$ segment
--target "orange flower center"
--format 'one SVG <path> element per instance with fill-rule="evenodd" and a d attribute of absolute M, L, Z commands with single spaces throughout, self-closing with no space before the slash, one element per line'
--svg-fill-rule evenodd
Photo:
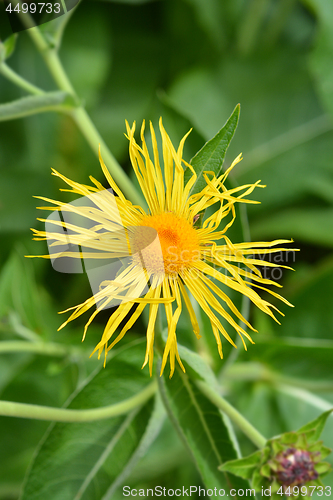
<path fill-rule="evenodd" d="M 166 212 L 158 215 L 148 215 L 143 218 L 141 222 L 141 229 L 142 227 L 155 229 L 154 234 L 159 237 L 154 239 L 151 244 L 147 244 L 148 240 L 152 240 L 151 232 L 146 230 L 136 231 L 134 238 L 134 248 L 146 248 L 141 252 L 144 262 L 144 267 L 146 267 L 148 272 L 157 273 L 175 274 L 179 273 L 182 269 L 190 267 L 192 263 L 200 258 L 200 251 L 198 235 L 196 230 L 190 222 L 186 219 L 178 216 L 171 212 Z"/>

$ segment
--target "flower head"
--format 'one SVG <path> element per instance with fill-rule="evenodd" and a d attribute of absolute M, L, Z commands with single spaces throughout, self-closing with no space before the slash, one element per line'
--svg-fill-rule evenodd
<path fill-rule="evenodd" d="M 185 371 L 177 350 L 176 327 L 183 308 L 188 310 L 194 334 L 200 339 L 199 326 L 190 297 L 196 301 L 209 319 L 221 358 L 223 357 L 221 336 L 237 347 L 221 321 L 221 317 L 239 334 L 246 350 L 245 339 L 254 344 L 241 322 L 255 332 L 251 325 L 242 315 L 220 285 L 224 285 L 248 297 L 257 307 L 277 321 L 273 311 L 276 307 L 260 297 L 255 289 L 264 290 L 291 306 L 284 298 L 268 289 L 264 285 L 280 285 L 262 276 L 257 266 L 264 263 L 257 257 L 287 249 L 274 246 L 290 242 L 281 239 L 272 242 L 232 243 L 226 233 L 236 218 L 235 203 L 258 203 L 247 198 L 256 187 L 262 187 L 259 182 L 229 189 L 224 185 L 229 173 L 241 159 L 240 154 L 223 174 L 216 175 L 212 172 L 204 172 L 205 185 L 199 193 L 191 193 L 197 177 L 192 166 L 183 159 L 183 149 L 186 135 L 175 150 L 160 120 L 159 126 L 162 140 L 162 159 L 159 153 L 154 128 L 150 125 L 153 156 L 149 154 L 144 134 L 145 124 L 141 127 L 141 146 L 135 140 L 135 122 L 131 128 L 126 122 L 131 163 L 148 207 L 148 211 L 129 202 L 115 183 L 100 156 L 101 167 L 116 197 L 91 176 L 92 186 L 86 186 L 72 181 L 57 172 L 52 172 L 72 187 L 71 192 L 85 197 L 89 202 L 77 204 L 65 204 L 42 198 L 55 204 L 52 209 L 63 213 L 63 221 L 56 217 L 46 222 L 57 228 L 66 226 L 66 235 L 61 231 L 34 231 L 36 239 L 48 239 L 50 258 L 82 258 L 81 252 L 73 251 L 73 245 L 87 248 L 84 255 L 86 263 L 89 259 L 118 260 L 123 264 L 112 279 L 100 278 L 95 295 L 77 306 L 61 328 L 96 304 L 97 307 L 86 324 L 84 336 L 90 323 L 102 308 L 118 305 L 111 313 L 100 341 L 94 350 L 100 356 L 104 349 L 105 355 L 130 330 L 145 308 L 149 307 L 146 354 L 143 366 L 148 363 L 152 374 L 155 323 L 159 307 L 164 306 L 168 327 L 168 335 L 163 355 L 161 374 L 169 357 L 172 377 L 176 358 L 181 368 Z M 197 220 L 210 206 L 216 209 L 198 226 Z M 185 168 L 191 171 L 189 181 L 184 180 Z M 116 336 L 115 331 L 125 319 L 125 324 Z M 90 223 L 77 224 L 77 216 Z M 76 215 L 69 221 L 65 219 L 69 214 Z M 263 265 L 277 266 L 269 261 Z"/>

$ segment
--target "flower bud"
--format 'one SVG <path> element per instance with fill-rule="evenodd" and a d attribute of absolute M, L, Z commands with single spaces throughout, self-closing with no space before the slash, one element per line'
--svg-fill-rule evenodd
<path fill-rule="evenodd" d="M 279 483 L 284 486 L 301 486 L 312 480 L 316 480 L 319 476 L 318 472 L 315 469 L 315 460 L 321 454 L 318 452 L 312 453 L 307 450 L 297 449 L 292 447 L 280 453 L 275 457 L 278 464 L 276 472 L 276 476 Z"/>

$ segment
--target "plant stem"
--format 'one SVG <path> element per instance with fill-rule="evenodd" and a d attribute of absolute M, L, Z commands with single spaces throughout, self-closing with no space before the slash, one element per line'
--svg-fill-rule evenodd
<path fill-rule="evenodd" d="M 275 389 L 282 393 L 290 396 L 294 399 L 297 399 L 303 401 L 312 406 L 323 411 L 332 410 L 333 405 L 329 402 L 318 396 L 310 392 L 303 389 L 297 387 L 293 387 L 286 385 L 277 385 Z"/>
<path fill-rule="evenodd" d="M 275 371 L 271 370 L 263 364 L 255 362 L 240 362 L 228 367 L 223 373 L 224 380 L 232 381 L 240 381 L 265 382 L 277 387 L 280 385 L 289 386 L 315 392 L 322 391 L 333 391 L 333 382 L 321 380 L 316 381 L 287 376 Z"/>
<path fill-rule="evenodd" d="M 36 342 L 18 341 L 0 341 L 0 353 L 13 352 L 28 352 L 45 355 L 52 356 L 63 356 L 76 354 L 80 354 L 82 351 L 78 348 L 71 346 L 53 343 Z"/>
<path fill-rule="evenodd" d="M 41 95 L 45 93 L 43 90 L 32 84 L 19 75 L 14 71 L 4 62 L 0 66 L 0 73 L 6 78 L 13 83 L 19 87 L 32 94 L 37 95 Z"/>
<path fill-rule="evenodd" d="M 0 322 L 0 331 L 6 332 L 9 325 L 10 329 L 10 333 L 13 333 L 31 342 L 37 343 L 41 342 L 40 336 L 32 330 L 23 325 L 20 318 L 18 313 L 14 311 L 9 311 L 8 316 L 8 326 Z"/>
<path fill-rule="evenodd" d="M 228 402 L 224 398 L 218 394 L 210 387 L 204 382 L 200 381 L 196 381 L 196 385 L 200 390 L 208 399 L 225 413 L 243 432 L 259 449 L 265 446 L 267 440 L 254 426 L 242 415 Z"/>
<path fill-rule="evenodd" d="M 115 181 L 124 193 L 133 203 L 145 206 L 144 200 L 112 154 L 93 123 L 85 109 L 81 106 L 74 109 L 69 113 L 94 152 L 98 157 L 98 146 L 100 143 L 105 162 L 111 173 Z M 38 27 L 34 27 L 27 30 L 27 31 L 44 60 L 51 74 L 59 89 L 70 93 L 77 98 L 75 91 L 62 65 L 57 52 L 55 48 L 50 47 L 41 33 Z"/>
<path fill-rule="evenodd" d="M 248 7 L 243 20 L 241 21 L 238 36 L 238 50 L 241 55 L 247 55 L 251 53 L 254 47 L 257 40 L 259 30 L 261 26 L 267 10 L 269 5 L 268 0 L 252 0 L 248 3 Z"/>
<path fill-rule="evenodd" d="M 121 167 L 109 149 L 96 128 L 85 109 L 82 106 L 71 111 L 71 114 L 75 122 L 94 152 L 98 157 L 98 144 L 101 144 L 101 154 L 115 181 L 127 197 L 135 204 L 137 204 L 144 208 L 147 204 L 127 175 Z"/>
<path fill-rule="evenodd" d="M 263 45 L 265 46 L 266 50 L 271 48 L 278 40 L 279 36 L 286 24 L 288 17 L 289 17 L 296 2 L 296 0 L 281 0 L 276 3 L 275 11 L 273 15 L 271 20 L 266 25 L 265 34 L 263 38 Z"/>
<path fill-rule="evenodd" d="M 87 422 L 105 419 L 125 414 L 138 406 L 142 405 L 152 397 L 156 391 L 157 385 L 156 380 L 147 386 L 144 390 L 134 396 L 116 404 L 98 408 L 81 410 L 61 408 L 57 408 L 5 401 L 0 401 L 0 415 L 13 417 L 62 422 Z"/>

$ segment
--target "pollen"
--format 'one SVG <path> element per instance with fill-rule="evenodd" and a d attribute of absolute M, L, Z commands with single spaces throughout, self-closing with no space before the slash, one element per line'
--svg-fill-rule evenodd
<path fill-rule="evenodd" d="M 179 216 L 172 212 L 165 212 L 160 214 L 144 216 L 141 222 L 141 228 L 152 228 L 157 237 L 150 245 L 146 245 L 143 260 L 148 272 L 158 274 L 162 272 L 168 275 L 173 275 L 178 274 L 185 268 L 190 268 L 193 263 L 200 259 L 200 251 L 199 240 L 197 231 L 193 226 L 186 218 Z M 143 238 L 147 239 L 144 231 L 138 230 L 135 237 L 136 243 L 136 247 L 143 246 Z"/>

